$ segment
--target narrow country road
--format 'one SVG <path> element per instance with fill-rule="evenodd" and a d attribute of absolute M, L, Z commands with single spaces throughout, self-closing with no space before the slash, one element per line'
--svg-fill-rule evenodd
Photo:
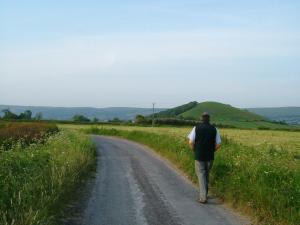
<path fill-rule="evenodd" d="M 92 184 L 89 188 L 90 192 L 89 196 L 83 209 L 80 210 L 79 216 L 65 224 L 100 225 L 179 225 L 241 225 L 250 224 L 247 220 L 241 218 L 223 206 L 217 203 L 215 199 L 210 199 L 208 204 L 202 205 L 196 202 L 197 194 L 196 188 L 168 164 L 144 146 L 128 141 L 115 138 L 99 136 L 92 136 L 93 139 L 97 146 L 97 170 Z"/>

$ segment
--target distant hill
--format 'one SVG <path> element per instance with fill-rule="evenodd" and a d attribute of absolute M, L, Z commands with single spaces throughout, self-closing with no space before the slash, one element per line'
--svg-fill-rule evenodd
<path fill-rule="evenodd" d="M 185 112 L 181 114 L 182 117 L 188 119 L 199 119 L 201 114 L 204 112 L 207 112 L 211 115 L 211 119 L 216 122 L 233 121 L 244 121 L 248 122 L 253 121 L 261 121 L 265 119 L 263 117 L 253 113 L 246 110 L 242 110 L 238 108 L 233 107 L 230 105 L 220 103 L 216 102 L 201 102 L 203 103 L 198 103 L 196 106 Z"/>
<path fill-rule="evenodd" d="M 249 111 L 245 109 L 240 109 L 227 104 L 220 103 L 216 102 L 204 102 L 200 103 L 196 102 L 190 102 L 190 103 L 177 107 L 165 110 L 155 114 L 155 118 L 172 118 L 188 120 L 199 120 L 202 113 L 207 112 L 211 115 L 211 119 L 212 123 L 240 128 L 254 128 L 269 129 L 267 128 L 288 129 L 293 128 L 292 126 L 285 124 L 276 123 L 271 121 L 265 117 Z"/>
<path fill-rule="evenodd" d="M 161 111 L 155 114 L 155 117 L 164 118 L 171 118 L 176 117 L 185 112 L 195 107 L 198 103 L 199 102 L 194 101 L 180 106 L 169 109 L 167 109 L 163 111 Z"/>
<path fill-rule="evenodd" d="M 291 124 L 300 124 L 300 107 L 275 107 L 271 108 L 250 108 L 246 109 L 257 114 L 265 117 L 271 120 L 278 121 L 284 121 Z"/>
<path fill-rule="evenodd" d="M 138 114 L 146 116 L 152 113 L 152 108 L 142 108 L 120 107 L 99 108 L 87 107 L 58 107 L 36 106 L 26 106 L 4 105 L 0 105 L 0 113 L 1 117 L 3 114 L 1 111 L 8 108 L 14 113 L 19 114 L 27 110 L 32 110 L 33 116 L 37 113 L 41 112 L 43 116 L 43 119 L 66 120 L 70 120 L 74 115 L 79 114 L 83 115 L 91 119 L 95 117 L 99 119 L 104 121 L 106 120 L 110 120 L 117 117 L 122 120 L 132 120 Z M 165 109 L 156 108 L 155 111 L 158 112 Z"/>

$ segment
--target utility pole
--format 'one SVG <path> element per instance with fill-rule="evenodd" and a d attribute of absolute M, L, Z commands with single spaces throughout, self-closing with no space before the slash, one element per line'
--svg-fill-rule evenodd
<path fill-rule="evenodd" d="M 152 127 L 154 127 L 154 108 L 156 103 L 152 103 L 153 107 L 152 121 Z"/>

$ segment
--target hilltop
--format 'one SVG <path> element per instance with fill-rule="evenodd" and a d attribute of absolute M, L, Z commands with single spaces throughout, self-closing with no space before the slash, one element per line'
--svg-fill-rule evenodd
<path fill-rule="evenodd" d="M 156 113 L 155 116 L 157 118 L 173 118 L 187 120 L 198 120 L 203 112 L 208 112 L 211 116 L 211 121 L 216 124 L 221 125 L 231 126 L 241 128 L 260 128 L 265 129 L 269 128 L 288 129 L 293 127 L 289 125 L 273 122 L 262 116 L 244 109 L 237 108 L 230 105 L 217 102 L 205 102 L 199 103 L 194 101 L 187 104 Z"/>
<path fill-rule="evenodd" d="M 246 122 L 255 121 L 260 121 L 267 120 L 264 118 L 254 113 L 252 113 L 246 110 L 239 109 L 227 104 L 224 104 L 216 102 L 201 102 L 203 103 L 198 103 L 196 106 L 185 112 L 179 115 L 186 119 L 195 119 L 195 120 L 199 119 L 199 114 L 200 116 L 203 112 L 207 112 L 211 115 L 211 119 L 216 122 L 233 121 L 248 121 Z"/>
<path fill-rule="evenodd" d="M 177 117 L 181 114 L 197 106 L 198 102 L 194 101 L 186 104 L 169 109 L 164 110 L 159 112 L 155 114 L 155 117 L 164 118 L 170 118 Z"/>

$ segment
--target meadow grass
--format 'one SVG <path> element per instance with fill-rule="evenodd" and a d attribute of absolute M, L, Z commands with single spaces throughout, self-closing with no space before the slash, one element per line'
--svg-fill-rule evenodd
<path fill-rule="evenodd" d="M 251 147 L 259 148 L 262 150 L 273 147 L 279 150 L 291 151 L 300 154 L 300 131 L 289 131 L 267 130 L 241 129 L 221 128 L 220 131 L 222 135 L 238 143 Z M 192 127 L 153 127 L 133 126 L 111 125 L 94 125 L 93 127 L 110 129 L 111 128 L 122 130 L 131 131 L 136 130 L 146 132 L 162 134 L 166 134 L 170 136 L 175 136 L 184 140 L 190 131 L 191 131 Z M 89 129 L 92 125 L 84 125 L 62 124 L 58 124 L 58 128 L 71 129 Z"/>
<path fill-rule="evenodd" d="M 225 136 L 223 136 L 222 150 L 217 153 L 211 175 L 211 189 L 213 194 L 240 209 L 246 211 L 254 217 L 256 222 L 262 224 L 275 225 L 294 225 L 299 224 L 300 218 L 300 168 L 299 159 L 293 150 L 278 149 L 273 145 L 265 145 L 258 147 L 243 144 L 236 142 Z M 186 142 L 186 134 L 189 129 L 185 128 L 183 136 L 180 130 L 152 128 L 123 127 L 113 128 L 101 127 L 103 128 L 93 127 L 86 132 L 90 133 L 122 137 L 131 140 L 145 144 L 152 148 L 164 157 L 168 159 L 181 170 L 194 182 L 196 182 L 196 176 L 194 170 L 193 155 Z"/>
<path fill-rule="evenodd" d="M 34 143 L 24 148 L 20 144 L 16 144 L 8 151 L 0 151 L 0 225 L 45 225 L 56 224 L 56 217 L 62 208 L 61 202 L 65 200 L 65 195 L 74 189 L 78 183 L 93 166 L 95 163 L 95 149 L 94 145 L 89 137 L 77 131 L 66 131 L 64 130 L 49 137 L 45 143 Z"/>
<path fill-rule="evenodd" d="M 31 143 L 38 142 L 42 142 L 46 140 L 48 136 L 57 132 L 58 132 L 58 129 L 56 125 L 52 123 L 38 122 L 7 122 L 1 121 L 0 125 L 0 146 L 2 149 L 9 150 L 15 142 L 19 142 L 23 147 L 30 144 Z"/>

